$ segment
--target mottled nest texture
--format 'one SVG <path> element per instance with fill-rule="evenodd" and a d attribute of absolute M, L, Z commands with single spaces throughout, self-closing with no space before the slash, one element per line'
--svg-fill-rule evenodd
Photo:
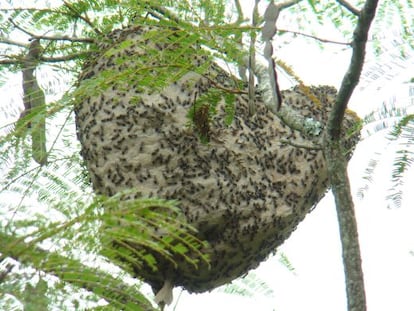
<path fill-rule="evenodd" d="M 241 82 L 212 62 L 202 70 L 198 70 L 208 62 L 201 48 L 192 46 L 192 53 L 185 53 L 178 59 L 171 59 L 169 55 L 178 49 L 189 49 L 182 42 L 188 35 L 177 29 L 152 26 L 136 26 L 112 32 L 84 68 L 79 80 L 81 86 L 86 82 L 97 87 L 87 93 L 75 107 L 78 136 L 82 147 L 81 151 L 94 188 L 97 193 L 110 196 L 126 189 L 137 188 L 142 196 L 176 200 L 187 221 L 198 230 L 197 237 L 210 243 L 205 251 L 210 257 L 210 265 L 201 262 L 197 268 L 178 258 L 179 265 L 175 268 L 171 262 L 158 256 L 158 271 L 135 266 L 135 274 L 159 290 L 167 279 L 174 286 L 181 286 L 192 292 L 203 292 L 229 282 L 256 267 L 283 243 L 326 192 L 328 183 L 326 163 L 322 152 L 315 143 L 319 138 L 289 127 L 265 105 L 259 93 L 255 101 L 256 113 L 249 116 L 247 87 L 240 87 Z M 306 120 L 321 124 L 322 130 L 337 91 L 329 86 L 311 87 L 306 91 L 299 87 L 283 91 L 283 106 L 290 107 Z M 353 113 L 346 113 L 343 133 L 348 133 L 359 120 Z M 358 133 L 344 136 L 344 143 L 350 152 L 358 141 Z M 215 108 L 207 99 L 216 91 L 225 95 L 216 96 Z M 114 79 L 127 75 L 127 83 Z M 165 82 L 160 86 L 154 82 Z"/>

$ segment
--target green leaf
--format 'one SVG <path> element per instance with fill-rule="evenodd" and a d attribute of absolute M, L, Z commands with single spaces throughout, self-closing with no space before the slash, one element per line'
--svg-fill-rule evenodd
<path fill-rule="evenodd" d="M 48 289 L 48 283 L 43 279 L 41 277 L 34 287 L 29 283 L 26 284 L 24 291 L 24 311 L 28 311 L 47 310 L 48 308 L 49 300 L 46 294 Z"/>

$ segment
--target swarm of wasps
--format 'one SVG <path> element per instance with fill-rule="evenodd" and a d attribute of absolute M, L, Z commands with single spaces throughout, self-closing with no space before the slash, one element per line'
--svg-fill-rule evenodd
<path fill-rule="evenodd" d="M 299 223 L 324 195 L 328 180 L 326 165 L 321 149 L 307 148 L 310 136 L 286 125 L 264 102 L 259 95 L 255 98 L 255 114 L 251 116 L 247 86 L 212 62 L 201 73 L 196 70 L 207 61 L 196 57 L 198 50 L 194 48 L 175 64 L 174 50 L 189 50 L 180 46 L 187 34 L 182 29 L 153 26 L 132 26 L 112 33 L 84 69 L 79 82 L 80 86 L 101 81 L 102 75 L 111 72 L 117 77 L 124 77 L 123 81 L 108 82 L 94 94 L 87 93 L 75 107 L 78 136 L 82 146 L 82 152 L 95 192 L 109 196 L 131 188 L 138 189 L 141 196 L 177 200 L 182 213 L 188 223 L 198 230 L 197 237 L 208 242 L 208 247 L 204 250 L 210 257 L 209 265 L 201 263 L 196 267 L 187 263 L 179 254 L 174 259 L 174 263 L 154 253 L 158 269 L 154 271 L 132 260 L 133 256 L 122 258 L 132 266 L 136 275 L 148 282 L 158 294 L 159 301 L 164 301 L 173 286 L 182 286 L 191 292 L 203 292 L 229 282 L 254 268 L 287 239 Z M 334 97 L 332 88 L 317 87 L 311 89 L 319 102 L 315 102 L 299 89 L 281 91 L 284 105 L 290 106 L 299 114 L 323 125 Z M 229 103 L 219 95 L 214 104 L 196 100 L 214 89 L 230 94 L 234 108 L 231 123 L 226 122 Z M 344 126 L 347 131 L 359 121 L 355 115 L 347 114 Z M 343 141 L 352 149 L 358 140 L 348 134 Z M 188 116 L 192 114 L 192 125 L 188 126 Z M 162 227 L 155 234 L 163 235 Z M 161 86 L 151 83 L 166 82 Z"/>

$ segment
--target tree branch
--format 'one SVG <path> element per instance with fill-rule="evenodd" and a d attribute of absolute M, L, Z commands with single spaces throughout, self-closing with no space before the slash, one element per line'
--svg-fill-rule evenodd
<path fill-rule="evenodd" d="M 53 63 L 69 61 L 78 59 L 87 55 L 93 53 L 93 51 L 85 51 L 83 52 L 76 53 L 60 56 L 52 57 L 40 56 L 39 60 L 43 63 Z M 8 59 L 0 59 L 0 65 L 15 65 L 23 63 L 21 57 L 15 56 L 17 57 L 13 58 L 8 57 Z"/>
<path fill-rule="evenodd" d="M 167 9 L 163 7 L 159 6 L 155 4 L 148 4 L 148 7 L 152 12 L 149 11 L 149 14 L 153 15 L 155 18 L 162 19 L 158 14 L 176 23 L 176 24 L 180 24 L 183 23 L 183 20 L 182 20 L 173 13 Z"/>
<path fill-rule="evenodd" d="M 255 92 L 256 94 L 255 84 L 256 60 L 255 56 L 256 52 L 255 46 L 256 44 L 256 32 L 252 31 L 250 34 L 249 57 L 248 60 L 248 74 L 249 72 L 248 81 L 248 101 L 249 113 L 251 117 L 255 112 Z M 258 5 L 260 0 L 256 0 L 253 8 L 252 17 L 252 26 L 257 27 L 259 23 L 259 18 Z"/>
<path fill-rule="evenodd" d="M 42 40 L 57 41 L 68 41 L 72 42 L 93 43 L 96 41 L 91 38 L 75 38 L 64 35 L 65 36 L 53 36 L 37 35 L 26 30 L 15 23 L 11 21 L 14 26 L 27 34 L 32 35 L 32 39 L 37 40 L 44 39 Z M 53 63 L 67 61 L 77 59 L 92 52 L 86 51 L 71 54 L 53 57 L 49 57 L 41 55 L 38 59 L 42 62 Z M 0 65 L 10 65 L 21 64 L 23 60 L 21 55 L 10 56 L 10 55 L 0 55 L 1 56 L 5 57 L 5 59 L 0 59 Z M 11 45 L 28 49 L 30 45 L 29 43 L 24 43 L 9 39 L 0 37 L 0 44 L 4 44 Z"/>
<path fill-rule="evenodd" d="M 288 8 L 302 1 L 303 0 L 288 0 L 290 1 L 286 1 L 275 5 L 279 8 L 280 11 L 284 9 Z"/>
<path fill-rule="evenodd" d="M 334 44 L 350 46 L 351 44 L 350 42 L 346 42 L 338 41 L 327 39 L 322 38 L 312 35 L 301 32 L 284 29 L 277 29 L 278 32 L 285 33 L 291 33 L 295 35 L 298 35 L 310 38 L 325 43 L 330 43 Z"/>
<path fill-rule="evenodd" d="M 340 141 L 341 126 L 348 102 L 359 80 L 364 62 L 366 45 L 369 29 L 375 14 L 376 8 L 379 0 L 366 0 L 365 4 L 358 17 L 358 21 L 354 33 L 352 44 L 353 52 L 348 70 L 344 77 L 333 107 L 328 120 L 324 143 L 324 153 L 327 161 L 328 171 L 330 182 L 335 199 L 338 220 L 340 232 L 342 248 L 342 253 L 346 283 L 346 287 L 348 311 L 366 311 L 366 302 L 364 281 L 358 234 L 357 224 L 355 214 L 347 171 L 347 162 L 343 148 Z"/>
<path fill-rule="evenodd" d="M 328 124 L 328 135 L 332 136 L 332 139 L 339 139 L 340 135 L 340 125 L 342 122 L 347 105 L 354 90 L 359 81 L 363 66 L 365 57 L 366 44 L 368 36 L 368 32 L 372 21 L 374 17 L 378 1 L 379 0 L 367 0 L 364 7 L 361 12 L 357 25 L 354 32 L 353 40 L 351 44 L 353 52 L 348 70 L 344 77 L 336 99 L 336 102 L 330 115 L 331 119 Z"/>
<path fill-rule="evenodd" d="M 28 43 L 24 43 L 12 40 L 8 38 L 4 38 L 0 37 L 0 44 L 4 44 L 17 46 L 19 47 L 28 48 L 29 46 L 29 44 Z"/>
<path fill-rule="evenodd" d="M 87 55 L 93 53 L 93 51 L 83 51 L 85 52 L 80 52 L 66 55 L 53 57 L 47 57 L 43 56 L 39 58 L 42 62 L 51 63 L 61 62 L 73 60 L 78 59 Z"/>
<path fill-rule="evenodd" d="M 53 36 L 42 35 L 38 35 L 27 30 L 16 23 L 10 18 L 9 17 L 9 22 L 16 28 L 28 35 L 32 38 L 35 39 L 42 39 L 52 41 L 66 41 L 75 42 L 94 43 L 95 41 L 94 39 L 90 38 L 82 38 L 70 37 L 66 35 L 61 36 L 57 35 Z M 30 45 L 14 41 L 7 38 L 0 38 L 0 43 L 15 45 L 23 47 L 27 47 Z"/>
<path fill-rule="evenodd" d="M 5 59 L 0 59 L 0 65 L 12 65 L 21 64 L 22 61 L 16 57 L 16 59 L 9 58 Z"/>
<path fill-rule="evenodd" d="M 236 23 L 241 23 L 244 19 L 242 7 L 239 0 L 234 0 L 235 5 L 236 7 L 237 15 L 237 19 Z"/>
<path fill-rule="evenodd" d="M 36 36 L 35 34 L 27 30 L 20 26 L 11 19 L 13 18 L 9 18 L 8 21 L 17 29 L 28 35 L 32 38 L 35 38 Z"/>
<path fill-rule="evenodd" d="M 95 40 L 92 38 L 82 38 L 70 37 L 66 35 L 62 36 L 57 36 L 59 35 L 54 36 L 38 35 L 37 35 L 33 38 L 38 39 L 42 39 L 52 41 L 67 41 L 74 42 L 91 43 L 95 43 Z"/>
<path fill-rule="evenodd" d="M 71 4 L 66 1 L 63 1 L 63 4 L 77 17 L 83 21 L 93 29 L 97 34 L 102 35 L 102 32 L 94 26 L 92 22 L 89 18 L 88 16 L 84 16 L 77 11 Z"/>
<path fill-rule="evenodd" d="M 128 285 L 118 278 L 102 271 L 96 268 L 92 268 L 84 265 L 79 261 L 65 257 L 53 252 L 49 252 L 33 245 L 33 243 L 25 243 L 18 237 L 7 235 L 0 231 L 0 244 L 1 254 L 0 261 L 9 256 L 22 264 L 31 266 L 38 270 L 51 274 L 66 282 L 70 283 L 76 287 L 83 288 L 103 298 L 117 308 L 124 309 L 127 305 L 132 306 L 124 310 L 131 310 L 131 307 L 146 311 L 156 311 L 151 304 L 134 286 Z M 65 263 L 61 267 L 56 264 L 60 262 Z M 87 275 L 87 279 L 82 277 Z"/>
<path fill-rule="evenodd" d="M 359 16 L 361 12 L 350 4 L 350 3 L 345 0 L 337 0 L 338 3 L 343 6 L 353 14 L 357 16 Z"/>

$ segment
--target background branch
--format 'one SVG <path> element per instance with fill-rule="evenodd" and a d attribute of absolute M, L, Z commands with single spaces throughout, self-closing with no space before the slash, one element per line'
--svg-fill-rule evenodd
<path fill-rule="evenodd" d="M 85 51 L 83 52 L 75 53 L 61 56 L 51 57 L 42 56 L 38 59 L 43 63 L 53 63 L 62 62 L 79 59 L 89 54 L 94 53 L 91 51 Z M 17 65 L 22 63 L 22 61 L 21 57 L 16 56 L 15 58 L 0 59 L 0 65 Z"/>
<path fill-rule="evenodd" d="M 20 56 L 20 60 L 18 57 L 14 58 L 9 57 L 6 59 L 0 59 L 0 65 L 14 65 L 21 64 L 22 61 Z"/>
<path fill-rule="evenodd" d="M 4 44 L 17 46 L 19 47 L 28 48 L 29 46 L 29 44 L 28 43 L 24 43 L 9 39 L 10 38 L 6 38 L 0 37 L 0 44 Z"/>
<path fill-rule="evenodd" d="M 27 30 L 20 26 L 16 23 L 14 22 L 12 18 L 9 18 L 8 21 L 17 29 L 28 35 L 32 38 L 35 38 L 36 36 L 35 34 Z"/>
<path fill-rule="evenodd" d="M 28 35 L 32 38 L 35 39 L 42 39 L 52 41 L 66 41 L 75 42 L 94 43 L 95 41 L 94 39 L 90 38 L 83 38 L 71 37 L 67 35 L 60 36 L 58 35 L 51 36 L 43 35 L 38 35 L 27 30 L 16 23 L 10 18 L 9 17 L 9 22 L 16 28 Z M 2 43 L 14 45 L 23 47 L 27 47 L 30 45 L 28 44 L 22 43 L 6 38 L 0 38 L 0 43 Z"/>
<path fill-rule="evenodd" d="M 310 38 L 325 43 L 330 43 L 334 44 L 350 46 L 352 44 L 349 42 L 345 42 L 327 39 L 322 38 L 312 35 L 301 32 L 284 29 L 277 29 L 278 32 L 283 33 L 291 33 L 295 35 L 298 35 Z"/>

